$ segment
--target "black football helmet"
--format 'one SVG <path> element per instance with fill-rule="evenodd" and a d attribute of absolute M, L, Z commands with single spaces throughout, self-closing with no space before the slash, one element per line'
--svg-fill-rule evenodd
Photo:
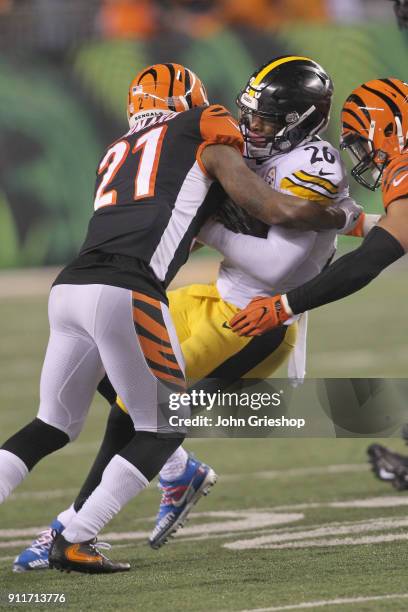
<path fill-rule="evenodd" d="M 332 80 L 321 66 L 309 58 L 289 55 L 276 58 L 263 65 L 253 73 L 244 89 L 238 94 L 237 103 L 240 110 L 240 124 L 246 145 L 245 157 L 263 159 L 278 154 L 285 153 L 324 130 L 329 120 L 333 88 Z M 254 115 L 273 125 L 274 129 L 262 138 L 251 132 L 251 121 Z"/>

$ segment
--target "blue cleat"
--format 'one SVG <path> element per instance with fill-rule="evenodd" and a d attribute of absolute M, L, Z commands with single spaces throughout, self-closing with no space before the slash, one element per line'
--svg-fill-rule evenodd
<path fill-rule="evenodd" d="M 183 527 L 188 515 L 201 496 L 208 494 L 210 489 L 216 482 L 217 476 L 213 469 L 207 465 L 194 458 L 189 456 L 185 471 L 179 479 L 172 481 L 167 481 L 161 478 L 159 480 L 159 488 L 163 491 L 158 514 L 156 520 L 156 525 L 149 539 L 150 546 L 154 549 L 158 549 L 167 542 L 168 538 L 174 534 L 181 527 Z"/>
<path fill-rule="evenodd" d="M 59 521 L 56 518 L 47 529 L 39 533 L 37 537 L 28 548 L 24 550 L 15 558 L 13 566 L 13 571 L 18 573 L 35 570 L 45 569 L 49 569 L 49 551 L 54 540 L 55 532 L 60 533 L 64 530 L 64 525 Z"/>

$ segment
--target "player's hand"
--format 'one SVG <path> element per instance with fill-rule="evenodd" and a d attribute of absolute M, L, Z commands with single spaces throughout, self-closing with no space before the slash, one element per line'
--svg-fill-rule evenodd
<path fill-rule="evenodd" d="M 345 221 L 344 226 L 337 232 L 342 234 L 346 234 L 352 231 L 355 226 L 358 222 L 359 218 L 364 209 L 351 198 L 347 197 L 338 202 L 338 206 L 345 214 Z"/>
<path fill-rule="evenodd" d="M 280 294 L 272 297 L 266 297 L 258 296 L 252 299 L 246 308 L 242 310 L 233 317 L 229 323 L 232 330 L 240 336 L 256 336 L 264 333 L 281 325 L 293 315 L 284 304 L 285 301 Z"/>
<path fill-rule="evenodd" d="M 408 28 L 408 0 L 392 0 L 394 4 L 394 10 L 397 20 L 398 25 L 401 30 Z"/>
<path fill-rule="evenodd" d="M 383 174 L 381 186 L 382 190 L 384 207 L 387 208 L 388 205 L 395 200 L 408 197 L 408 151 L 393 158 L 391 162 L 386 167 Z"/>

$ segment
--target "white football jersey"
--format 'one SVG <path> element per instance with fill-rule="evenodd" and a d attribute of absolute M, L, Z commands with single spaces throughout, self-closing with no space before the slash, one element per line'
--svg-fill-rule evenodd
<path fill-rule="evenodd" d="M 221 262 L 216 286 L 222 298 L 242 309 L 257 295 L 272 295 L 285 292 L 304 283 L 318 274 L 334 254 L 336 247 L 336 231 L 308 232 L 284 228 L 279 226 L 271 226 L 268 232 L 267 240 L 279 245 L 280 252 L 290 251 L 289 245 L 299 243 L 304 250 L 304 258 L 289 271 L 284 278 L 278 278 L 274 286 L 265 280 L 270 278 L 270 268 L 274 263 L 260 258 L 253 267 L 253 275 L 243 271 L 227 258 Z M 277 155 L 261 163 L 249 159 L 246 164 L 276 190 L 307 199 L 318 201 L 325 205 L 348 196 L 349 190 L 345 167 L 338 152 L 330 143 L 317 138 L 296 148 L 288 153 Z M 265 269 L 265 279 L 262 280 L 262 267 Z"/>

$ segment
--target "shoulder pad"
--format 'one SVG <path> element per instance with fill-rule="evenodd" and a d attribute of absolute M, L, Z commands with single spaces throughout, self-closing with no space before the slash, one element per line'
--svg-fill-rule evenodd
<path fill-rule="evenodd" d="M 300 146 L 281 158 L 279 166 L 279 188 L 288 191 L 294 195 L 308 199 L 329 202 L 340 197 L 345 197 L 348 193 L 348 181 L 345 167 L 340 157 L 340 153 L 329 143 L 325 141 L 315 141 Z"/>
<path fill-rule="evenodd" d="M 237 121 L 225 107 L 220 105 L 211 105 L 202 112 L 200 119 L 200 131 L 203 141 L 209 144 L 224 144 L 237 147 L 241 153 L 243 150 L 243 138 Z"/>

